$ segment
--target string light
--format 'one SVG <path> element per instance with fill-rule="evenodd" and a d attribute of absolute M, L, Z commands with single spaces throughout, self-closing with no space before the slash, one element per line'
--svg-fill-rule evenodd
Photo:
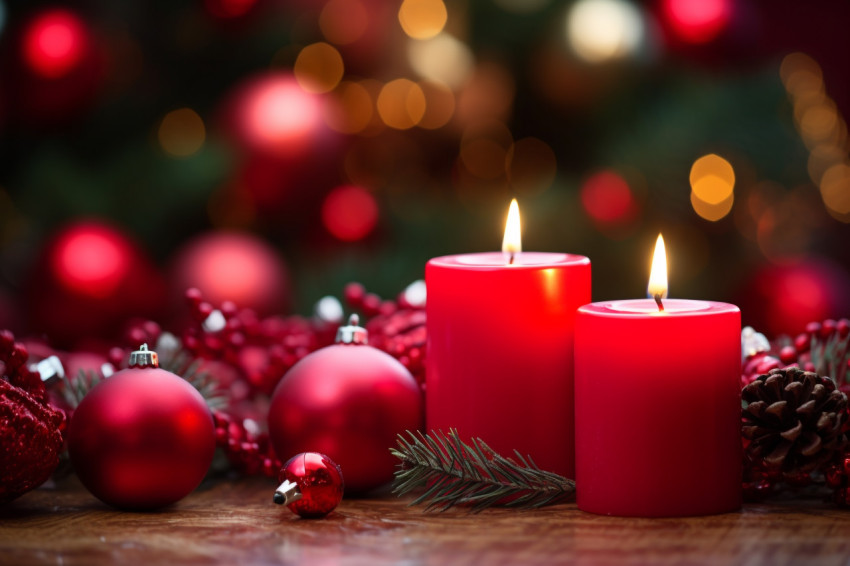
<path fill-rule="evenodd" d="M 696 160 L 691 168 L 690 175 L 691 194 L 690 198 L 693 209 L 703 219 L 711 221 L 717 221 L 728 215 L 732 208 L 734 201 L 734 193 L 735 175 L 731 164 L 723 158 L 715 154 L 708 154 Z"/>
<path fill-rule="evenodd" d="M 625 0 L 578 0 L 567 13 L 567 35 L 568 41 L 573 50 L 580 58 L 589 63 L 601 63 L 618 59 L 634 54 L 644 39 L 645 32 L 643 18 L 635 6 Z"/>
<path fill-rule="evenodd" d="M 426 101 L 424 93 L 419 85 L 408 79 L 401 78 L 391 81 L 382 88 L 377 99 L 377 110 L 384 123 L 391 128 L 403 130 L 416 126 L 424 116 L 426 108 Z"/>
<path fill-rule="evenodd" d="M 404 0 L 398 12 L 398 18 L 402 28 L 407 35 L 414 39 L 427 39 L 435 36 L 443 30 L 448 16 L 446 7 L 442 0 Z"/>
<path fill-rule="evenodd" d="M 81 19 L 72 12 L 64 9 L 55 9 L 44 12 L 32 20 L 24 33 L 23 46 L 23 56 L 25 61 L 32 70 L 43 77 L 53 79 L 66 75 L 79 64 L 87 48 L 87 31 Z"/>
<path fill-rule="evenodd" d="M 344 73 L 344 63 L 339 51 L 329 44 L 324 42 L 319 42 L 307 46 L 300 51 L 296 59 L 293 70 L 297 81 L 305 91 L 315 93 L 325 93 L 334 89 L 340 82 Z"/>

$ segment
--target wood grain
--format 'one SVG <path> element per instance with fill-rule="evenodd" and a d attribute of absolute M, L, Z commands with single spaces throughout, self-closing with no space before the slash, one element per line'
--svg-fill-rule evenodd
<path fill-rule="evenodd" d="M 268 480 L 250 479 L 207 484 L 178 504 L 162 512 L 134 513 L 115 511 L 98 502 L 72 479 L 54 490 L 38 489 L 0 510 L 0 565 L 56 564 L 93 566 L 103 564 L 227 564 L 241 566 L 268 564 L 305 564 L 323 566 L 370 564 L 439 565 L 447 564 L 530 565 L 574 564 L 592 566 L 644 564 L 843 565 L 850 561 L 850 513 L 810 500 L 745 506 L 741 513 L 686 519 L 622 519 L 585 514 L 569 504 L 528 512 L 489 510 L 474 516 L 462 511 L 443 514 L 424 514 L 389 495 L 372 499 L 346 499 L 337 511 L 324 520 L 302 520 L 270 501 L 274 486 Z"/>

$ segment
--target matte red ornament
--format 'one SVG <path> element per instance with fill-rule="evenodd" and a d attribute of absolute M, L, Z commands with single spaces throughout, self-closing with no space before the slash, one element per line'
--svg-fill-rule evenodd
<path fill-rule="evenodd" d="M 288 460 L 281 470 L 278 479 L 281 483 L 275 492 L 274 503 L 285 505 L 294 513 L 303 518 L 322 518 L 335 509 L 342 499 L 344 490 L 344 480 L 340 467 L 326 455 L 315 452 L 299 453 Z"/>
<path fill-rule="evenodd" d="M 396 462 L 389 450 L 395 443 L 397 434 L 422 428 L 423 421 L 423 401 L 419 386 L 406 368 L 391 356 L 366 344 L 367 336 L 366 330 L 358 326 L 355 314 L 350 324 L 339 329 L 337 344 L 320 349 L 306 356 L 288 371 L 275 389 L 269 411 L 269 433 L 276 454 L 284 455 L 315 450 L 328 455 L 345 470 L 347 488 L 352 492 L 362 493 L 383 485 L 392 479 Z"/>
<path fill-rule="evenodd" d="M 68 449 L 75 470 L 85 487 L 100 500 L 112 506 L 128 509 L 154 509 L 179 501 L 199 485 L 211 464 L 215 448 L 214 424 L 211 414 L 202 396 L 188 382 L 172 373 L 158 368 L 156 354 L 147 350 L 146 345 L 130 356 L 130 368 L 119 372 L 101 382 L 85 396 L 73 415 L 68 432 Z"/>

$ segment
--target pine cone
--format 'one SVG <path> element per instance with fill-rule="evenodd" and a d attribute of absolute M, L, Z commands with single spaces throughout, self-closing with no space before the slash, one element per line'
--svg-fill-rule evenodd
<path fill-rule="evenodd" d="M 846 447 L 848 440 L 842 429 L 847 416 L 847 397 L 837 389 L 832 379 L 793 367 L 774 369 L 758 378 L 743 389 L 742 398 L 747 405 L 743 412 L 743 435 L 746 440 L 745 455 L 750 465 L 780 471 L 787 476 L 811 472 L 832 459 L 838 452 Z"/>

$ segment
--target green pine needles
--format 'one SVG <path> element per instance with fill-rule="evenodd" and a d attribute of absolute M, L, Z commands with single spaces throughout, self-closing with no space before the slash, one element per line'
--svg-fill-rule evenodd
<path fill-rule="evenodd" d="M 446 434 L 441 431 L 433 431 L 429 434 L 407 432 L 408 438 L 398 435 L 398 448 L 390 448 L 391 453 L 401 461 L 393 482 L 393 492 L 399 496 L 418 490 L 425 491 L 409 505 L 427 504 L 425 511 L 445 511 L 456 506 L 470 506 L 470 512 L 477 513 L 493 505 L 521 509 L 532 509 L 565 501 L 575 495 L 575 482 L 554 473 L 541 470 L 530 457 L 524 458 L 518 451 L 514 451 L 519 463 L 496 453 L 479 438 L 474 438 L 471 445 L 463 443 L 456 430 L 452 429 Z"/>

